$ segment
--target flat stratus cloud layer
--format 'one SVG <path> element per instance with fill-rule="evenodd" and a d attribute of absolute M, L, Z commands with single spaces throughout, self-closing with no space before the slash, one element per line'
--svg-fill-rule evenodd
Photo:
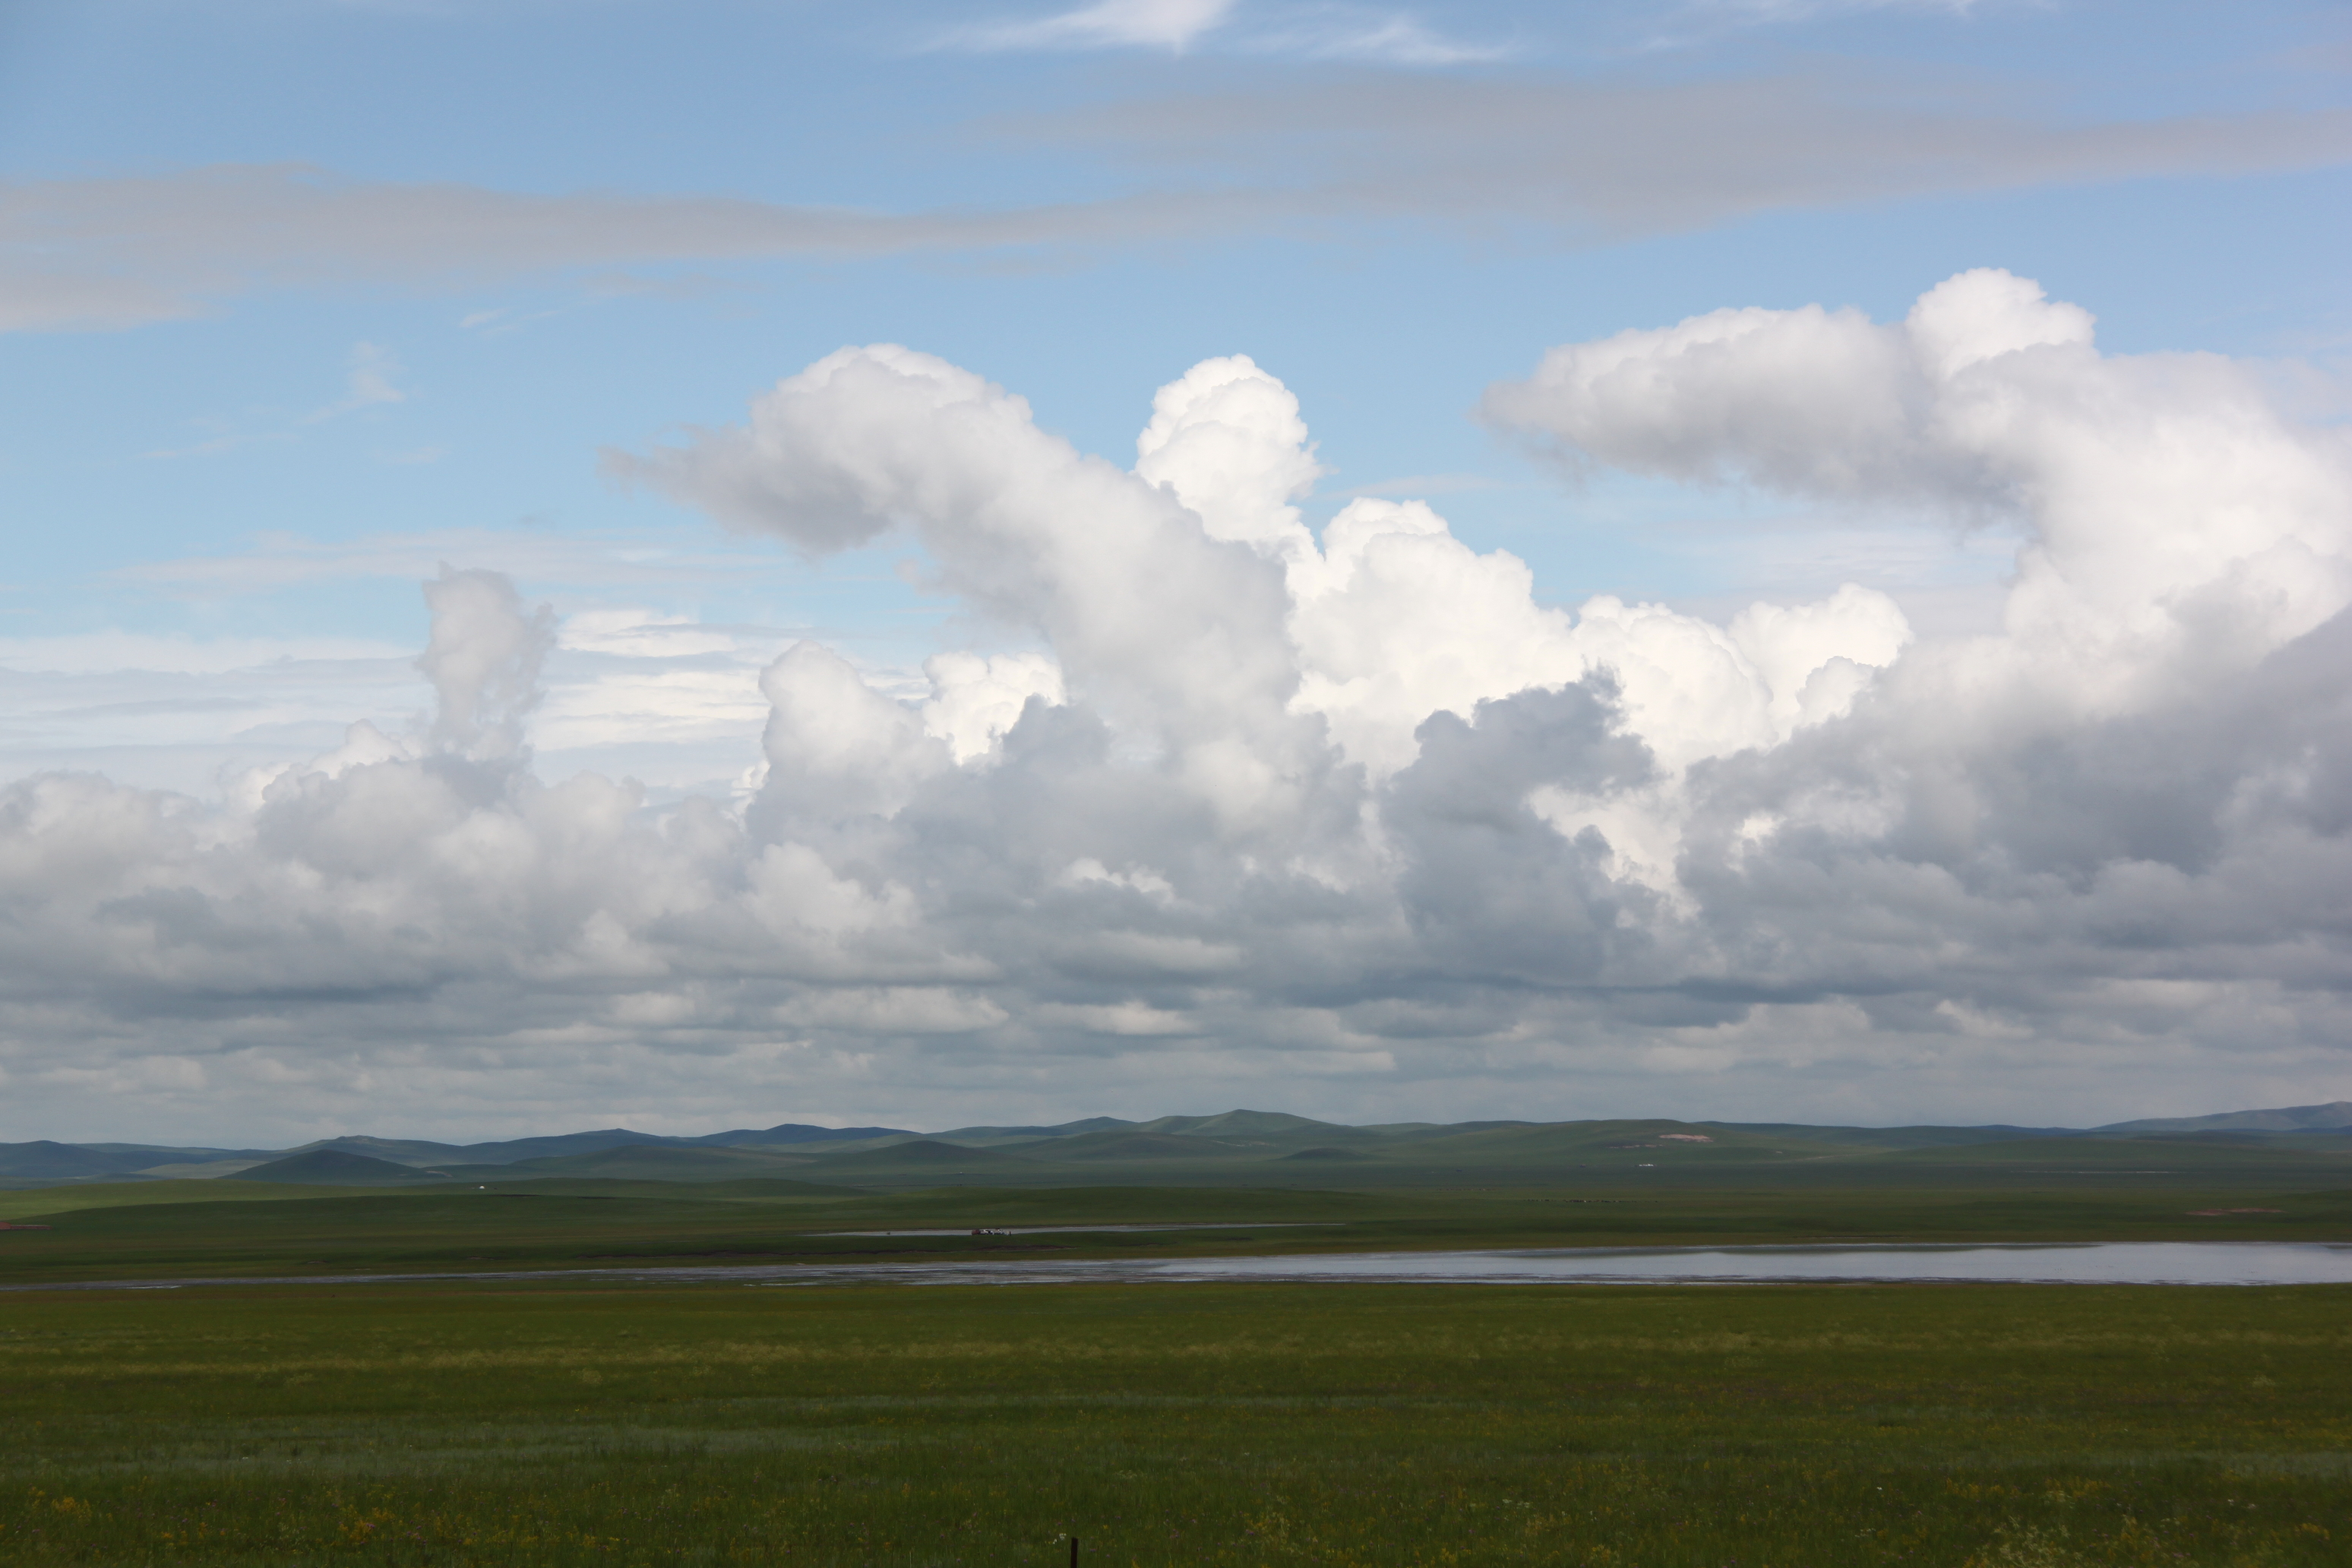
<path fill-rule="evenodd" d="M 1997 636 L 1922 640 L 1884 595 L 1851 585 L 1811 604 L 1758 604 L 1722 623 L 1601 596 L 1570 612 L 1540 604 L 1521 562 L 1466 548 L 1424 503 L 1359 498 L 1315 535 L 1295 510 L 1318 468 L 1297 400 L 1246 357 L 1206 361 L 1159 392 L 1131 468 L 1074 449 L 982 375 L 900 346 L 845 349 L 779 383 L 739 425 L 612 465 L 743 531 L 819 554 L 907 537 L 946 593 L 1033 651 L 940 655 L 922 693 L 886 693 L 827 646 L 804 639 L 765 668 L 764 768 L 740 805 L 706 797 L 648 813 L 635 786 L 588 773 L 544 783 L 529 757 L 556 627 L 497 574 L 446 571 L 429 584 L 434 718 L 409 735 L 362 723 L 329 755 L 243 776 L 216 805 L 85 774 L 36 776 L 0 791 L 0 1072 L 16 1136 L 49 1129 L 44 1109 L 107 1088 L 138 1093 L 147 1132 L 207 1121 L 265 1088 L 291 1124 L 507 1125 L 633 1105 L 673 1125 L 810 1110 L 954 1118 L 975 1106 L 1129 1109 L 1273 1098 L 1385 1116 L 1633 1110 L 2060 1119 L 2341 1090 L 2352 1015 L 2352 459 L 2341 431 L 2299 426 L 2245 367 L 2210 355 L 2104 356 L 2086 312 L 1989 269 L 1950 279 L 1891 325 L 1850 311 L 1736 310 L 1559 349 L 1486 397 L 1486 420 L 1561 460 L 2014 526 L 2026 538 Z"/>
<path fill-rule="evenodd" d="M 81 178 L 0 181 L 0 331 L 101 329 L 191 316 L 254 289 L 475 286 L 525 277 L 604 275 L 623 268 L 926 255 L 1078 254 L 1161 240 L 1255 233 L 1339 237 L 1368 224 L 1405 222 L 1483 232 L 1507 226 L 1572 244 L 1701 229 L 1768 211 L 1843 206 L 1895 197 L 2167 175 L 2210 175 L 2333 166 L 2352 159 L 2352 113 L 2332 110 L 2088 121 L 2024 114 L 1947 88 L 1909 89 L 1829 74 L 1661 84 L 1391 77 L 1265 92 L 1182 96 L 1004 119 L 960 139 L 1016 166 L 1028 154 L 1065 159 L 1072 148 L 1106 161 L 1103 176 L 1050 202 L 888 214 L 719 196 L 522 193 L 455 183 L 361 182 L 302 164 L 240 165 Z"/>

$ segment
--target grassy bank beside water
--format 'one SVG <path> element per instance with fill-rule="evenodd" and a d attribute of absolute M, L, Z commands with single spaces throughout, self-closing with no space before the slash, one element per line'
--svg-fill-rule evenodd
<path fill-rule="evenodd" d="M 598 1289 L 554 1285 L 214 1289 L 0 1297 L 0 1561 L 31 1563 L 1064 1563 L 1075 1532 L 1089 1564 L 1510 1563 L 1771 1565 L 2340 1564 L 2352 1548 L 2352 1290 L 1980 1288 L 1541 1289 L 1286 1286 Z"/>
<path fill-rule="evenodd" d="M 919 1262 L 957 1258 L 1160 1257 L 1287 1252 L 1737 1243 L 2164 1240 L 2338 1240 L 2352 1236 L 2352 1187 L 2308 1191 L 2224 1182 L 2124 1184 L 2081 1178 L 2041 1189 L 1955 1185 L 1939 1188 L 1552 1190 L 1375 1192 L 1107 1187 L 1038 1190 L 972 1188 L 817 1199 L 760 1183 L 528 1182 L 457 1191 L 400 1189 L 352 1194 L 303 1187 L 220 1192 L 222 1182 L 163 1182 L 5 1194 L 0 1215 L 49 1227 L 0 1232 L 0 1286 L 78 1280 L 742 1264 Z M 972 1230 L 1122 1225 L 1203 1227 L 973 1236 Z"/>

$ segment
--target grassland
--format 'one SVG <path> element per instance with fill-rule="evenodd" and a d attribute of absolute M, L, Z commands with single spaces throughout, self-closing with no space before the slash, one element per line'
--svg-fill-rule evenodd
<path fill-rule="evenodd" d="M 315 1195 L 281 1189 L 278 1202 L 100 1205 L 40 1215 L 50 1230 L 0 1232 L 0 1285 L 105 1279 L 283 1275 L 791 1262 L 919 1261 L 940 1257 L 1069 1255 L 1089 1243 L 1097 1252 L 1229 1243 L 1247 1249 L 1258 1238 L 1229 1229 L 1071 1237 L 872 1236 L 835 1232 L 947 1227 L 960 1231 L 1015 1224 L 1322 1221 L 1267 1235 L 1333 1241 L 1349 1234 L 1347 1219 L 1391 1213 L 1397 1202 L 1354 1194 L 1133 1193 L 1007 1194 L 945 1192 L 893 1198 L 826 1202 L 728 1186 L 716 1191 L 682 1184 L 569 1182 L 467 1192 L 394 1191 Z"/>
<path fill-rule="evenodd" d="M 1477 1184 L 1374 1186 L 1353 1161 L 1328 1161 L 1328 1185 L 1011 1184 L 850 1193 L 768 1177 L 700 1183 L 569 1177 L 353 1189 L 200 1180 L 82 1184 L 0 1194 L 0 1216 L 49 1228 L 0 1231 L 0 1284 L 543 1269 L 534 1279 L 0 1293 L 0 1563 L 118 1564 L 1063 1563 L 1075 1533 L 1090 1565 L 1556 1563 L 1625 1568 L 2340 1564 L 2352 1544 L 2352 1289 L 1912 1288 L 1650 1289 L 1283 1285 L 757 1288 L 591 1285 L 553 1271 L 624 1265 L 893 1261 L 1710 1242 L 2352 1238 L 2352 1175 L 2344 1158 L 2269 1148 L 2047 1140 L 1764 1162 L 1608 1135 L 1569 1171 L 1552 1158 L 1482 1168 Z M 973 1236 L 971 1230 L 1123 1223 L 1202 1228 Z"/>
<path fill-rule="evenodd" d="M 1493 1289 L 1257 1286 L 622 1290 L 537 1287 L 240 1288 L 10 1297 L 0 1308 L 0 1561 L 117 1564 L 1063 1563 L 1075 1533 L 1089 1564 L 1578 1564 L 1817 1568 L 1893 1563 L 2004 1568 L 2082 1564 L 2336 1565 L 2352 1542 L 2352 1297 L 2342 1289 Z"/>
<path fill-rule="evenodd" d="M 5 1194 L 0 1215 L 50 1227 L 0 1232 L 0 1286 L 107 1279 L 239 1278 L 752 1263 L 927 1261 L 950 1258 L 1169 1257 L 1285 1252 L 1721 1243 L 2216 1239 L 2338 1240 L 2352 1237 L 2352 1187 L 2301 1192 L 2231 1184 L 2117 1184 L 2097 1174 L 2069 1185 L 1834 1189 L 1333 1192 L 1171 1188 L 950 1189 L 858 1197 L 812 1198 L 791 1184 L 530 1181 L 465 1190 L 265 1188 L 211 1198 L 223 1183 L 146 1183 Z M 1198 1224 L 1202 1229 L 972 1236 L 971 1228 Z M 856 1234 L 927 1229 L 956 1235 Z"/>

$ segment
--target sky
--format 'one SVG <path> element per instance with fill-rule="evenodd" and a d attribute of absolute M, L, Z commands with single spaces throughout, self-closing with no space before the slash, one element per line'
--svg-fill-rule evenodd
<path fill-rule="evenodd" d="M 343 1131 L 468 1140 L 615 1124 L 682 1134 L 790 1121 L 927 1128 L 1262 1108 L 1350 1121 L 1590 1117 L 2070 1124 L 2352 1098 L 2352 12 L 2337 0 L 1627 0 L 1581 5 L 1004 0 L 0 0 L 0 1136 L 270 1147 Z"/>

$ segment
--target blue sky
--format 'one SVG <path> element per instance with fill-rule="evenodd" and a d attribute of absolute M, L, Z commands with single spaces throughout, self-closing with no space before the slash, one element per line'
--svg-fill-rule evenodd
<path fill-rule="evenodd" d="M 332 544 L 383 534 L 540 528 L 683 543 L 705 525 L 599 480 L 596 450 L 734 416 L 748 394 L 843 342 L 901 341 L 982 370 L 1088 450 L 1124 452 L 1150 387 L 1210 353 L 1249 352 L 1301 394 L 1337 490 L 1405 476 L 1447 476 L 1446 511 L 1465 534 L 1522 553 L 1554 594 L 1738 595 L 1711 546 L 1626 536 L 1629 524 L 1717 510 L 1712 497 L 1569 494 L 1465 417 L 1485 383 L 1522 370 L 1540 346 L 1730 305 L 1853 304 L 1885 317 L 1962 266 L 2001 265 L 2096 311 L 2105 346 L 2336 361 L 2352 330 L 2343 283 L 2346 15 L 2340 5 L 1815 5 L 1363 7 L 1238 5 L 1181 47 L 1073 33 L 1066 47 L 955 47 L 1047 11 L 914 5 L 130 3 L 10 6 L 0 169 L 13 182 L 178 179 L 232 165 L 363 193 L 381 184 L 461 186 L 500 197 L 712 198 L 914 218 L 1246 195 L 1242 213 L 1099 217 L 1091 238 L 869 257 L 660 257 L 657 219 L 574 262 L 556 245 L 529 262 L 427 241 L 395 261 L 347 254 L 289 265 L 255 234 L 161 284 L 180 319 L 6 340 L 5 503 L 23 529 L 8 575 L 26 635 L 126 629 L 415 637 L 423 609 L 405 580 L 194 603 L 123 574 L 137 565 L 247 552 L 265 534 Z M 1446 212 L 1439 190 L 1365 191 L 1311 212 L 1361 120 L 1327 140 L 1312 124 L 1319 105 L 1453 87 L 1626 100 L 1575 121 L 1583 135 L 1644 138 L 1746 91 L 1770 100 L 1730 123 L 1790 132 L 1789 183 L 1823 195 L 1783 203 L 1709 192 L 1655 217 L 1591 221 L 1538 177 Z M 1884 170 L 1842 170 L 1804 123 L 1871 127 L 1939 117 L 2021 145 L 1979 179 L 1953 180 L 1936 144 Z M 2068 176 L 2036 140 L 2206 118 L 2286 120 L 2284 134 L 2207 174 L 2193 131 L 2172 155 L 2116 155 Z M 1268 121 L 1201 157 L 1088 131 L 1089 119 L 1145 108 L 1181 121 L 1233 102 Z M 719 615 L 805 614 L 804 582 L 787 570 L 689 602 Z M 1525 155 L 1507 125 L 1472 131 L 1443 156 L 1470 167 Z M 1346 58 L 1349 46 L 1404 21 L 1437 60 Z M 371 344 L 403 401 L 350 405 L 348 376 Z M 1702 123 L 1662 166 L 1701 174 L 1717 149 Z"/>
<path fill-rule="evenodd" d="M 353 719 L 404 733 L 436 698 L 411 661 L 429 633 L 419 582 L 449 566 L 500 572 L 561 618 L 535 738 L 542 777 L 585 768 L 645 781 L 649 810 L 756 787 L 766 663 L 803 637 L 841 650 L 878 689 L 919 699 L 929 655 L 1040 647 L 1040 631 L 919 586 L 925 547 L 903 531 L 821 560 L 783 532 L 736 531 L 614 461 L 741 423 L 752 397 L 844 344 L 906 343 L 1026 397 L 1041 427 L 1126 467 L 1157 388 L 1210 357 L 1246 353 L 1297 396 L 1325 473 L 1299 507 L 1316 527 L 1360 495 L 1428 499 L 1471 550 L 1516 554 L 1549 607 L 1612 594 L 1724 623 L 1749 601 L 1810 602 L 1850 582 L 1890 596 L 1922 637 L 1995 629 L 2026 523 L 1993 510 L 1734 482 L 1606 455 L 1572 473 L 1538 449 L 1580 440 L 1476 417 L 1488 387 L 1530 375 L 1546 350 L 1732 308 L 1852 307 L 1882 322 L 1967 268 L 2001 268 L 2095 313 L 2102 353 L 2225 355 L 2314 430 L 2340 429 L 2352 333 L 2352 15 L 2342 4 L 1727 0 L 1563 6 L 1117 0 L 1087 7 L 753 0 L 21 0 L 0 6 L 0 783 L 63 767 L 218 802 L 245 771 L 331 752 Z M 914 1114 L 886 1096 L 843 1115 Z"/>

